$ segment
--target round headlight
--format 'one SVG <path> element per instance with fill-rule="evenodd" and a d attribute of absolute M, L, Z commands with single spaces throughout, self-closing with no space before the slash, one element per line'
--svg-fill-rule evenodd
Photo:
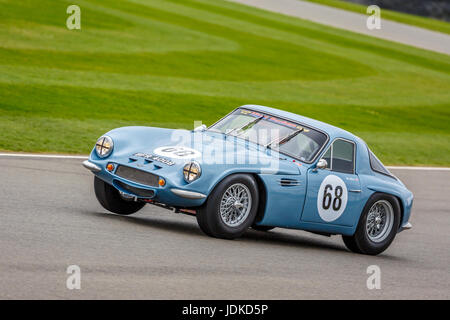
<path fill-rule="evenodd" d="M 185 181 L 189 183 L 199 178 L 201 174 L 201 168 L 199 164 L 195 161 L 192 161 L 188 163 L 183 167 L 183 174 Z"/>
<path fill-rule="evenodd" d="M 113 140 L 108 136 L 103 136 L 98 139 L 96 143 L 95 148 L 96 153 L 99 157 L 104 158 L 110 155 L 113 149 Z"/>

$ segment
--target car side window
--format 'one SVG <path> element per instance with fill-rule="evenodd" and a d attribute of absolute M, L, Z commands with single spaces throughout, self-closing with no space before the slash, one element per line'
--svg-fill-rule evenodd
<path fill-rule="evenodd" d="M 346 173 L 354 173 L 354 160 L 355 144 L 349 141 L 341 139 L 336 139 L 328 149 L 325 153 L 322 158 L 327 161 L 327 169 L 334 171 Z"/>
<path fill-rule="evenodd" d="M 326 169 L 331 169 L 331 152 L 332 146 L 330 146 L 323 156 L 322 159 L 325 159 L 327 161 L 327 165 Z"/>

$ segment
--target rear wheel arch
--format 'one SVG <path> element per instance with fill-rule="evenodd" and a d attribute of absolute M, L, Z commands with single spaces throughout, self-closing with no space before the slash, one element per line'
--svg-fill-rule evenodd
<path fill-rule="evenodd" d="M 400 208 L 400 221 L 399 230 L 400 228 L 401 227 L 404 216 L 404 206 L 402 201 L 398 196 L 392 195 L 393 197 L 397 198 L 398 203 Z"/>
<path fill-rule="evenodd" d="M 361 218 L 365 210 L 367 205 L 375 195 L 380 194 L 390 196 L 396 199 L 398 203 L 400 211 L 400 222 L 403 221 L 404 213 L 404 208 L 403 203 L 400 197 L 396 195 L 389 192 L 374 190 L 373 190 L 372 194 L 368 197 L 358 217 L 358 222 L 357 220 L 356 226 L 358 226 Z M 356 232 L 356 228 L 355 227 L 355 231 L 354 234 Z"/>
<path fill-rule="evenodd" d="M 398 231 L 394 227 L 399 227 L 401 223 L 402 211 L 401 202 L 398 197 L 390 193 L 376 191 L 368 199 L 362 211 L 358 220 L 357 226 L 353 235 L 349 236 L 342 235 L 345 244 L 352 252 L 374 255 L 381 253 L 389 247 Z M 375 203 L 385 200 L 391 204 L 393 211 L 393 225 L 386 239 L 381 239 L 379 242 L 374 240 L 368 240 L 368 236 L 366 233 L 366 221 L 369 211 Z"/>

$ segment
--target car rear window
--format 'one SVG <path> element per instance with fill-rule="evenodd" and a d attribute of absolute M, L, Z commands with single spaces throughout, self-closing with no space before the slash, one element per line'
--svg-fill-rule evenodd
<path fill-rule="evenodd" d="M 370 149 L 368 149 L 369 153 L 370 164 L 373 171 L 387 175 L 393 177 L 393 176 L 390 172 L 381 162 Z"/>

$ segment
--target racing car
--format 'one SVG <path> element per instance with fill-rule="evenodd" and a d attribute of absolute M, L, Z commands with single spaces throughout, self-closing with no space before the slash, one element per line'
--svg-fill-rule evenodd
<path fill-rule="evenodd" d="M 108 211 L 121 215 L 133 214 L 148 204 L 160 206 L 177 212 L 195 216 L 201 230 L 208 236 L 226 239 L 241 237 L 249 227 L 261 231 L 268 231 L 276 227 L 303 230 L 326 236 L 341 234 L 347 248 L 356 253 L 376 255 L 386 250 L 399 232 L 412 227 L 409 221 L 414 195 L 381 162 L 362 139 L 344 130 L 325 123 L 279 109 L 255 105 L 243 105 L 208 127 L 201 125 L 192 130 L 185 130 L 138 126 L 123 127 L 112 130 L 99 138 L 84 166 L 94 173 L 94 190 L 99 203 Z"/>

